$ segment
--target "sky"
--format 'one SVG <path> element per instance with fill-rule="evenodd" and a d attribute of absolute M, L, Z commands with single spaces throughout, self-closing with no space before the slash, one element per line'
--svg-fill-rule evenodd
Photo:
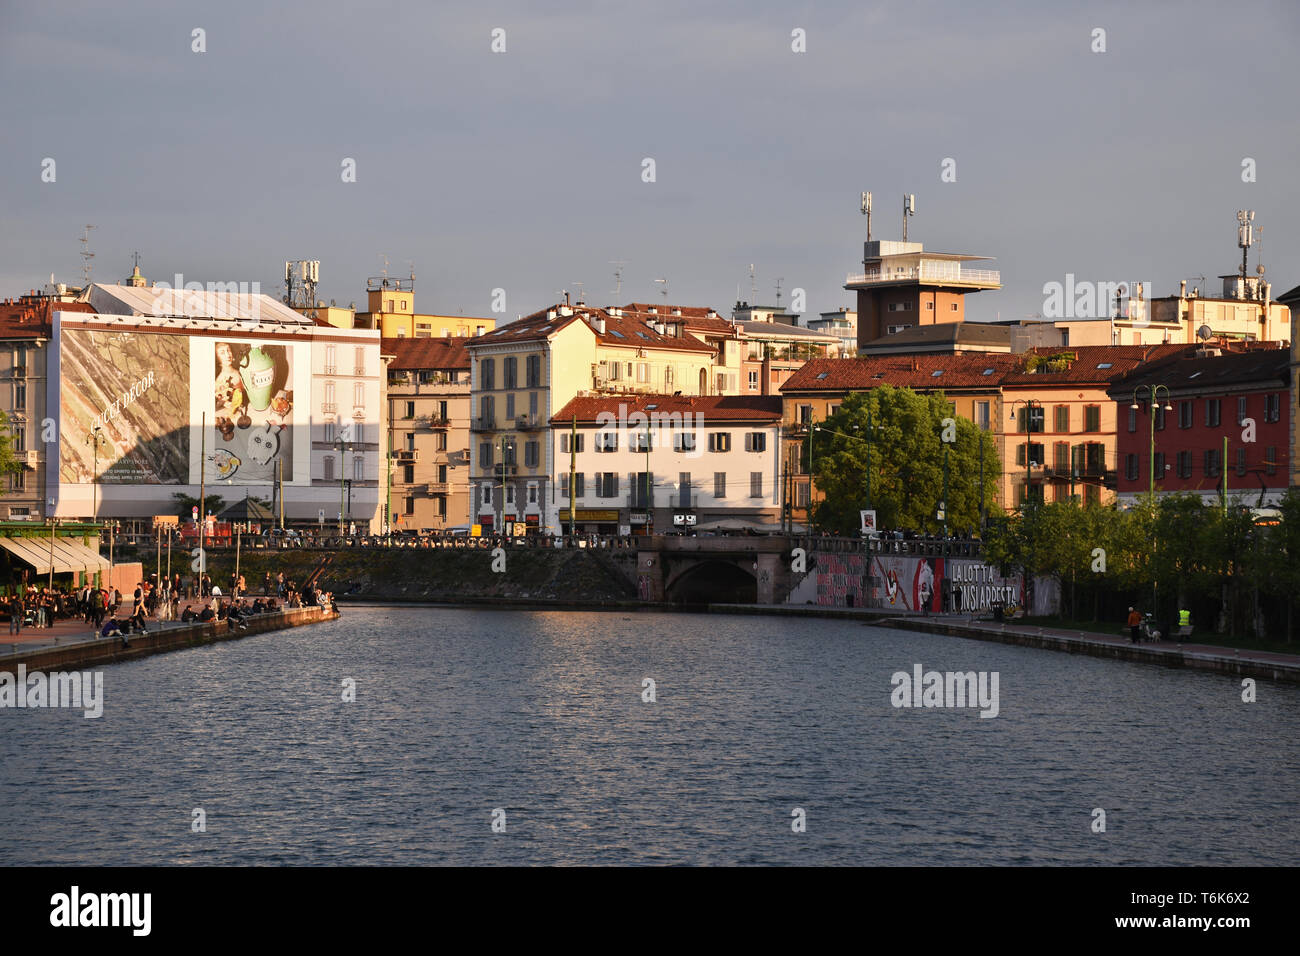
<path fill-rule="evenodd" d="M 81 284 L 83 226 L 92 223 L 93 281 L 119 281 L 130 273 L 134 251 L 151 281 L 254 282 L 279 297 L 285 259 L 320 259 L 319 299 L 364 307 L 367 276 L 415 274 L 417 311 L 492 316 L 495 289 L 504 289 L 504 320 L 542 308 L 581 288 L 592 305 L 664 300 L 684 304 L 729 311 L 738 297 L 771 305 L 802 289 L 809 314 L 854 305 L 844 277 L 862 268 L 861 191 L 874 193 L 873 238 L 901 239 L 902 195 L 917 196 L 908 236 L 930 250 L 992 256 L 1004 288 L 970 297 L 968 319 L 1016 319 L 1043 313 L 1046 283 L 1145 280 L 1155 295 L 1175 294 L 1180 279 L 1218 291 L 1217 276 L 1238 267 L 1236 210 L 1255 209 L 1262 259 L 1276 294 L 1300 284 L 1300 137 L 1295 93 L 1300 84 L 1300 3 L 1172 3 L 764 2 L 342 3 L 0 2 L 0 297 L 56 281 Z M 625 260 L 617 296 L 613 260 Z"/>

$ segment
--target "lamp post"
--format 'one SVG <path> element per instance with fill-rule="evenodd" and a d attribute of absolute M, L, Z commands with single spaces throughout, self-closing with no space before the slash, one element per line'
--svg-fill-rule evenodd
<path fill-rule="evenodd" d="M 1149 487 L 1148 502 L 1154 506 L 1154 482 L 1155 474 L 1154 429 L 1157 405 L 1161 390 L 1165 395 L 1165 404 L 1162 409 L 1166 413 L 1173 411 L 1169 400 L 1170 394 L 1169 388 L 1161 383 L 1134 387 L 1133 401 L 1129 408 L 1135 411 L 1139 409 L 1138 394 L 1141 390 L 1147 393 L 1149 404 Z M 1158 583 L 1154 567 L 1153 566 L 1152 581 L 1152 615 L 1157 615 Z M 1156 544 L 1154 519 L 1151 532 L 1153 533 L 1151 558 L 1154 559 Z"/>
<path fill-rule="evenodd" d="M 647 422 L 645 436 L 646 465 L 645 469 L 646 479 L 645 491 L 646 525 L 647 533 L 653 536 L 653 528 L 652 511 L 653 507 L 652 498 L 652 479 L 650 469 L 650 462 L 651 436 L 649 422 Z"/>
<path fill-rule="evenodd" d="M 1015 406 L 1024 404 L 1025 408 L 1025 431 L 1026 435 L 1025 450 L 1026 480 L 1024 505 L 1022 513 L 1028 508 L 1033 496 L 1032 491 L 1032 442 L 1030 438 L 1034 432 L 1033 409 L 1042 410 L 1042 403 L 1036 399 L 1023 399 L 1012 402 L 1011 420 L 1015 420 L 1016 416 Z"/>
<path fill-rule="evenodd" d="M 344 534 L 345 490 L 346 456 L 347 448 L 349 443 L 340 438 L 333 443 L 340 451 L 340 469 L 339 473 L 340 487 L 339 532 L 341 538 Z"/>
<path fill-rule="evenodd" d="M 85 441 L 93 445 L 93 457 L 94 461 L 92 479 L 92 523 L 97 517 L 97 486 L 99 482 L 98 461 L 98 453 L 99 443 L 102 438 L 102 426 L 96 425 Z"/>

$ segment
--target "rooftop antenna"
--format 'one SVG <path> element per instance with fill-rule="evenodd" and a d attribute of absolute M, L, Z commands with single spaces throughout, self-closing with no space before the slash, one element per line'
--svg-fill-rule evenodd
<path fill-rule="evenodd" d="M 907 228 L 907 222 L 909 217 L 915 215 L 915 198 L 914 194 L 905 194 L 903 198 L 903 242 L 907 242 L 908 231 Z"/>
<path fill-rule="evenodd" d="M 614 274 L 616 281 L 616 289 L 613 293 L 617 299 L 621 298 L 622 269 L 627 264 L 627 260 L 610 260 L 609 263 L 616 266 Z"/>
<path fill-rule="evenodd" d="M 1237 217 L 1239 223 L 1238 236 L 1238 245 L 1242 250 L 1242 258 L 1241 275 L 1244 280 L 1247 275 L 1247 262 L 1248 250 L 1255 242 L 1252 222 L 1256 213 L 1252 210 L 1238 210 Z"/>
<path fill-rule="evenodd" d="M 778 311 L 780 310 L 781 296 L 781 284 L 783 280 L 783 277 L 779 277 L 776 281 L 776 306 Z"/>
<path fill-rule="evenodd" d="M 94 225 L 86 224 L 83 236 L 80 240 L 82 247 L 82 251 L 80 254 L 83 259 L 83 286 L 88 287 L 90 283 L 92 268 L 92 264 L 90 260 L 93 259 L 95 254 L 89 251 L 89 242 L 90 230 L 96 227 Z"/>
<path fill-rule="evenodd" d="M 861 212 L 866 218 L 866 238 L 867 242 L 871 242 L 871 223 L 872 201 L 872 193 L 868 191 L 861 192 Z"/>
<path fill-rule="evenodd" d="M 576 304 L 580 306 L 585 305 L 585 300 L 583 292 L 583 287 L 584 283 L 580 281 L 575 281 L 572 283 L 577 289 L 577 295 Z"/>
<path fill-rule="evenodd" d="M 389 259 L 385 254 L 380 254 L 381 258 L 383 259 L 384 265 L 382 272 L 383 279 L 388 279 Z"/>
<path fill-rule="evenodd" d="M 413 260 L 407 260 L 409 267 L 409 276 L 411 284 L 412 290 L 413 290 L 414 281 L 415 277 L 414 264 Z"/>
<path fill-rule="evenodd" d="M 140 254 L 136 250 L 132 255 L 133 265 L 136 270 L 138 270 L 141 258 Z"/>
<path fill-rule="evenodd" d="M 668 282 L 667 278 L 657 278 L 653 281 L 662 285 L 661 291 L 666 303 L 668 295 Z"/>
<path fill-rule="evenodd" d="M 751 281 L 751 294 L 750 305 L 756 304 L 757 298 L 755 271 L 755 266 L 751 263 L 749 268 Z"/>

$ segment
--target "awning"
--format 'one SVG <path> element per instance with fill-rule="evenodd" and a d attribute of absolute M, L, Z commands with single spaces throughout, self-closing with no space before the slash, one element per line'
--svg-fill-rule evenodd
<path fill-rule="evenodd" d="M 94 550 L 71 538 L 56 538 L 53 545 L 53 572 L 58 573 L 85 571 L 90 572 L 109 570 L 110 564 Z M 49 537 L 0 537 L 0 546 L 34 569 L 37 574 L 49 574 L 51 570 L 51 545 Z"/>

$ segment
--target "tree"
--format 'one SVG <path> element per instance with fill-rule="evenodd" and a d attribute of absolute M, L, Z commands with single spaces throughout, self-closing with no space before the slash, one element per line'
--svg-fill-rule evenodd
<path fill-rule="evenodd" d="M 196 497 L 192 497 L 179 492 L 172 495 L 175 502 L 175 512 L 181 520 L 188 520 L 192 518 L 192 509 L 200 505 L 200 500 Z M 217 515 L 224 507 L 225 503 L 223 498 L 218 495 L 206 495 L 206 507 L 201 510 L 207 515 Z"/>
<path fill-rule="evenodd" d="M 815 510 L 814 523 L 819 529 L 844 531 L 859 527 L 859 512 L 867 503 L 868 457 L 870 461 L 870 507 L 877 511 L 878 527 L 898 527 L 921 531 L 938 531 L 944 525 L 938 514 L 941 502 L 945 503 L 949 531 L 972 531 L 981 527 L 980 431 L 971 421 L 955 416 L 942 392 L 923 395 L 912 390 L 883 385 L 872 390 L 849 394 L 836 413 L 818 426 L 808 439 L 812 471 L 826 499 Z M 1000 472 L 994 444 L 985 436 L 983 491 L 989 510 Z M 947 497 L 944 501 L 945 446 L 947 450 Z"/>
<path fill-rule="evenodd" d="M 11 422 L 8 416 L 4 411 L 0 409 L 0 476 L 16 474 L 25 467 L 25 463 L 20 461 L 14 449 L 14 445 Z M 0 484 L 0 495 L 4 489 Z"/>

